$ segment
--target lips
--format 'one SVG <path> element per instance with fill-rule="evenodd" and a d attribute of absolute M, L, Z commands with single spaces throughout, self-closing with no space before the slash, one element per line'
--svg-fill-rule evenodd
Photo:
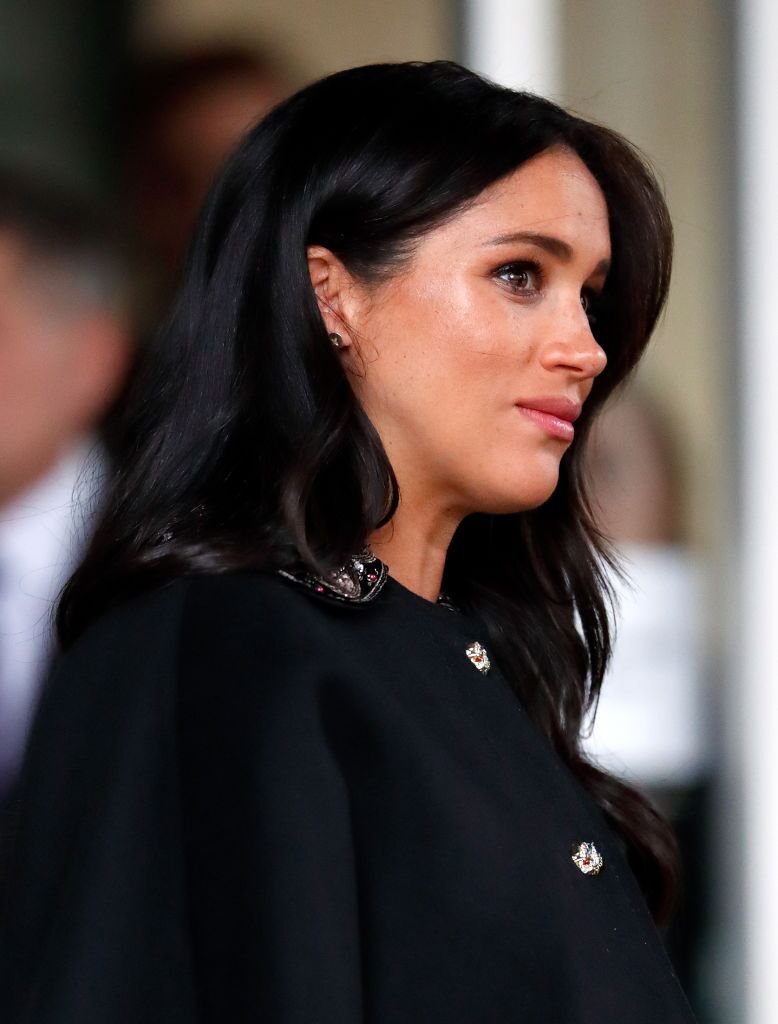
<path fill-rule="evenodd" d="M 550 436 L 570 443 L 574 437 L 574 429 L 573 424 L 581 414 L 582 407 L 580 402 L 564 397 L 549 397 L 545 398 L 520 400 L 516 405 L 521 413 L 534 422 Z"/>
<path fill-rule="evenodd" d="M 547 397 L 549 398 L 527 399 L 520 400 L 516 403 L 521 409 L 533 410 L 566 421 L 572 425 L 579 417 L 582 410 L 582 403 L 566 397 Z"/>

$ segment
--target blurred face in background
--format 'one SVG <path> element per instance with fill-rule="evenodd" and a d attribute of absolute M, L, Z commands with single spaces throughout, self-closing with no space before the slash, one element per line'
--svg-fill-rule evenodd
<path fill-rule="evenodd" d="M 598 525 L 614 542 L 626 544 L 674 544 L 682 539 L 681 505 L 676 458 L 667 423 L 647 395 L 632 387 L 611 399 L 595 421 L 586 448 L 586 464 L 590 493 Z"/>
<path fill-rule="evenodd" d="M 99 307 L 80 289 L 77 274 L 33 254 L 16 234 L 0 229 L 0 505 L 20 494 L 46 472 L 66 450 L 93 429 L 112 403 L 122 382 L 130 351 L 128 329 L 119 316 Z"/>
<path fill-rule="evenodd" d="M 187 250 L 199 211 L 207 191 L 223 163 L 246 131 L 284 96 L 283 88 L 271 79 L 258 74 L 235 73 L 191 87 L 166 104 L 149 125 L 136 170 L 136 180 L 129 183 L 142 240 L 166 277 L 171 279 L 179 271 Z"/>

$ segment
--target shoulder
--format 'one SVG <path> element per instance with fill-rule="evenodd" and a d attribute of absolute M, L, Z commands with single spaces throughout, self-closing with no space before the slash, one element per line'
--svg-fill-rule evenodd
<path fill-rule="evenodd" d="M 138 700 L 141 692 L 148 697 L 176 686 L 179 678 L 185 686 L 188 675 L 205 676 L 215 685 L 229 676 L 247 675 L 254 680 L 262 667 L 280 670 L 287 659 L 293 661 L 307 650 L 310 654 L 328 642 L 327 618 L 333 611 L 291 583 L 269 573 L 232 573 L 184 577 L 170 584 L 127 601 L 95 620 L 61 658 L 47 686 L 47 702 L 76 699 L 79 692 L 89 699 L 105 691 L 112 701 Z"/>
<path fill-rule="evenodd" d="M 247 684 L 255 695 L 282 682 L 287 691 L 302 684 L 310 685 L 316 674 L 316 668 L 324 663 L 333 647 L 331 625 L 333 617 L 341 617 L 349 612 L 331 606 L 290 582 L 268 573 L 231 573 L 189 580 L 183 599 L 178 629 L 178 661 L 182 687 L 193 688 L 199 684 L 206 689 L 218 688 L 225 694 Z"/>
<path fill-rule="evenodd" d="M 67 659 L 119 660 L 140 655 L 146 663 L 165 661 L 192 642 L 220 641 L 234 643 L 238 637 L 249 643 L 286 636 L 307 628 L 327 614 L 322 604 L 272 573 L 231 573 L 183 577 L 167 585 L 131 599 L 112 609 L 92 623 L 67 653 Z"/>
<path fill-rule="evenodd" d="M 233 572 L 192 578 L 183 583 L 182 610 L 181 622 L 184 639 L 203 632 L 217 634 L 219 638 L 234 640 L 236 636 L 244 636 L 245 640 L 260 639 L 265 642 L 297 635 L 326 622 L 331 611 L 326 601 L 318 598 L 277 574 L 254 572 Z"/>
<path fill-rule="evenodd" d="M 268 754 L 283 741 L 304 734 L 311 738 L 321 730 L 322 708 L 348 703 L 338 674 L 330 671 L 335 646 L 328 623 L 330 616 L 349 616 L 349 611 L 328 606 L 292 583 L 264 573 L 233 573 L 182 579 L 129 601 L 94 622 L 59 661 L 47 684 L 36 721 L 33 745 L 44 761 L 59 746 L 92 751 L 89 760 L 108 764 L 123 749 L 145 750 L 147 759 L 157 747 L 181 744 L 221 754 L 256 749 L 257 741 L 279 737 L 279 744 L 271 744 Z"/>

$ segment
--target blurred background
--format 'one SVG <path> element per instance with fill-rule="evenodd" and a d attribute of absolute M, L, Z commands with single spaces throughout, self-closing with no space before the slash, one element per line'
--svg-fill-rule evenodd
<path fill-rule="evenodd" d="M 772 581 L 778 572 L 772 533 L 778 499 L 778 443 L 770 391 L 778 369 L 778 345 L 771 345 L 771 250 L 778 219 L 771 179 L 778 29 L 769 0 L 346 0 L 122 0 L 0 0 L 0 792 L 10 783 L 51 646 L 49 611 L 99 508 L 100 479 L 110 464 L 112 411 L 131 373 L 133 356 L 166 308 L 204 190 L 243 131 L 284 95 L 307 81 L 343 67 L 379 60 L 453 58 L 513 87 L 529 88 L 623 132 L 647 154 L 665 185 L 678 240 L 670 305 L 638 376 L 607 410 L 590 443 L 590 470 L 599 516 L 624 555 L 629 581 L 615 581 L 621 600 L 616 654 L 588 745 L 592 756 L 649 789 L 678 828 L 684 858 L 684 893 L 667 943 L 701 1022 L 778 1022 L 777 888 L 772 859 L 778 848 L 772 779 L 778 784 L 777 630 L 772 627 Z"/>

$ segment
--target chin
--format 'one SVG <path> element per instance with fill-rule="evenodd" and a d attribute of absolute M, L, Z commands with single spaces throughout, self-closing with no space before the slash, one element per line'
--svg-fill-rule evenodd
<path fill-rule="evenodd" d="M 502 488 L 482 488 L 475 510 L 486 514 L 509 514 L 527 511 L 539 507 L 550 498 L 557 486 L 559 476 L 558 471 L 552 475 L 545 475 L 533 481 L 523 480 L 513 488 L 506 489 L 504 481 Z"/>

